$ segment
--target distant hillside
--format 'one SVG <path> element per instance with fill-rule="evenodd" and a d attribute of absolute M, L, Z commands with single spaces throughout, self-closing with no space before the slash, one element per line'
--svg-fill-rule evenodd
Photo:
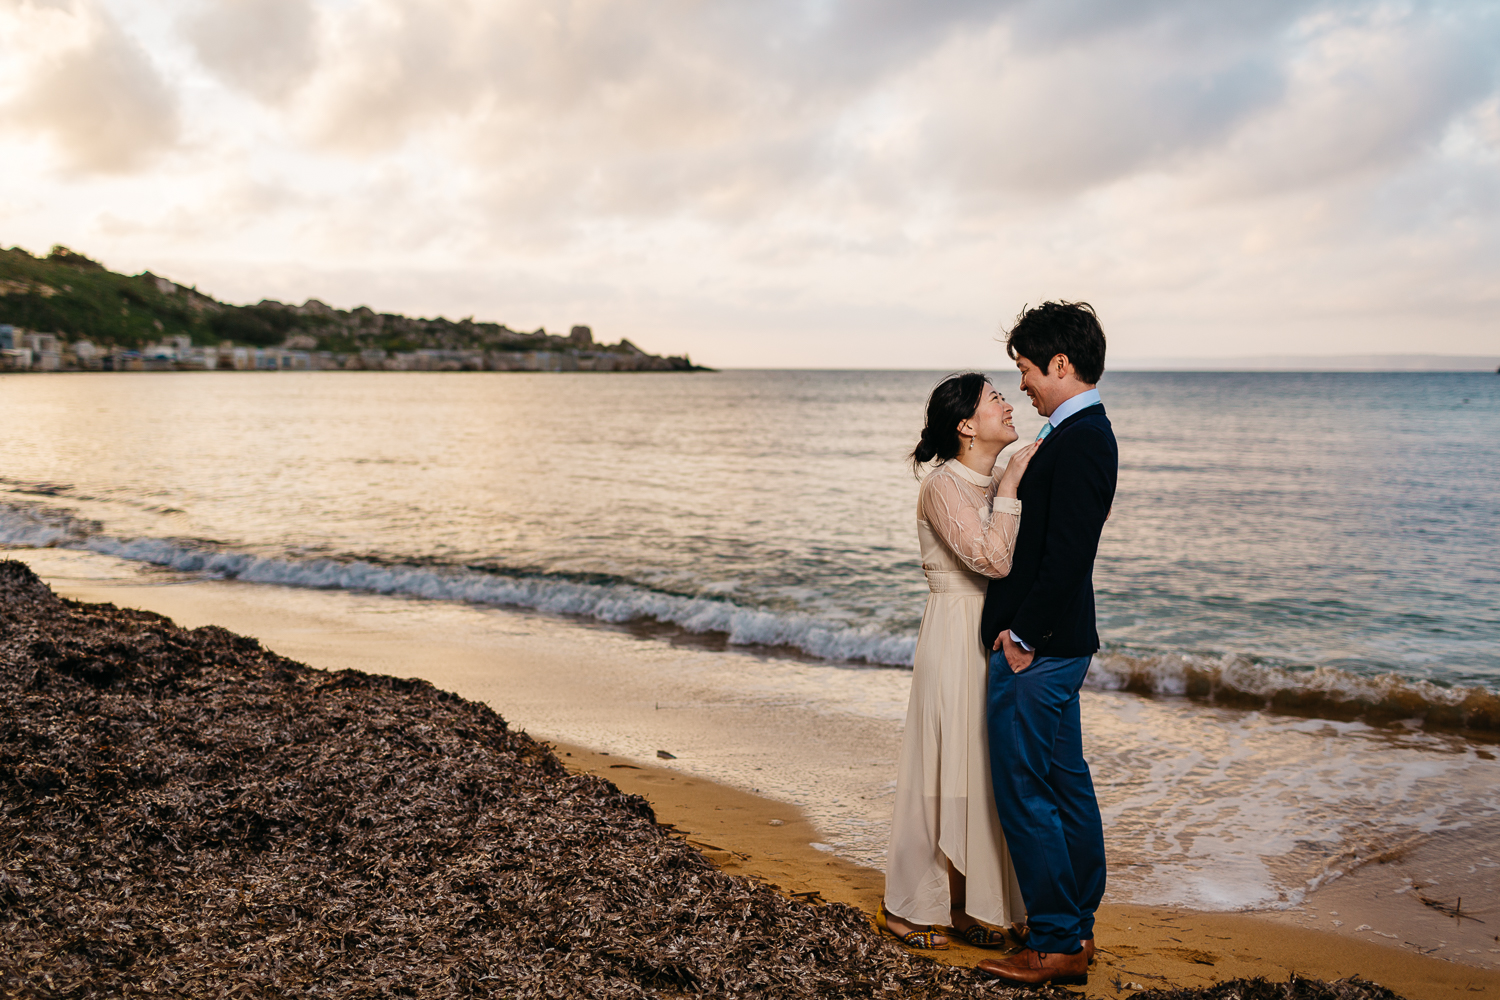
<path fill-rule="evenodd" d="M 105 348 L 137 349 L 174 336 L 189 336 L 195 343 L 216 345 L 225 341 L 245 347 L 293 347 L 301 350 L 353 354 L 364 352 L 463 351 L 616 354 L 631 360 L 619 368 L 680 370 L 697 369 L 686 356 L 666 358 L 645 353 L 625 339 L 614 345 L 594 344 L 591 329 L 577 325 L 568 336 L 549 335 L 544 329 L 522 333 L 497 323 L 412 318 L 368 309 L 337 310 L 313 298 L 299 307 L 267 299 L 247 307 L 225 303 L 149 271 L 133 276 L 113 272 L 85 256 L 56 245 L 46 257 L 38 257 L 18 247 L 0 251 L 0 323 L 43 333 L 57 333 L 63 341 L 86 339 Z"/>

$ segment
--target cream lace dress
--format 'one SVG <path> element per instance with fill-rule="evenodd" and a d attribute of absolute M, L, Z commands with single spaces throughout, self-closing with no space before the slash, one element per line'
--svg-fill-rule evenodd
<path fill-rule="evenodd" d="M 930 591 L 915 650 L 912 686 L 900 757 L 886 876 L 886 911 L 914 924 L 950 924 L 950 897 L 945 857 L 967 879 L 965 912 L 977 919 L 1000 927 L 1025 920 L 1025 909 L 996 811 L 990 777 L 986 719 L 987 657 L 979 638 L 981 613 L 988 579 L 1006 576 L 1010 569 L 1020 517 L 1020 502 L 996 497 L 994 478 L 976 473 L 955 459 L 937 466 L 921 484 L 917 513 L 922 562 Z"/>

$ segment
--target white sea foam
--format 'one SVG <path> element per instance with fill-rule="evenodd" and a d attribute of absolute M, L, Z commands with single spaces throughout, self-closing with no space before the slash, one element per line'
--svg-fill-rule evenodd
<path fill-rule="evenodd" d="M 1433 704 L 1454 705 L 1461 703 L 1470 691 L 1465 688 L 1446 688 L 1426 681 L 1403 678 L 1391 673 L 1367 677 L 1325 666 L 1303 671 L 1291 671 L 1239 655 L 1199 655 L 1175 653 L 1156 655 L 1132 655 L 1105 652 L 1095 658 L 1086 683 L 1097 690 L 1126 690 L 1175 696 L 1205 693 L 1202 689 L 1223 690 L 1268 698 L 1292 688 L 1307 694 L 1323 695 L 1335 700 L 1369 702 L 1381 701 L 1397 690 L 1408 691 Z"/>
<path fill-rule="evenodd" d="M 1500 696 L 1482 687 L 1445 687 L 1426 680 L 1389 673 L 1364 675 L 1326 666 L 1305 670 L 1291 670 L 1241 655 L 1133 654 L 1106 651 L 1096 656 L 1085 684 L 1099 691 L 1124 690 L 1139 694 L 1185 696 L 1246 706 L 1258 704 L 1281 710 L 1331 716 L 1377 716 L 1387 719 L 1417 719 L 1446 726 L 1493 730 L 1500 721 Z"/>
<path fill-rule="evenodd" d="M 11 501 L 0 505 L 0 546 L 43 548 L 59 546 L 77 546 L 99 529 L 98 523 L 74 517 L 68 512 L 36 502 L 22 501 Z"/>
<path fill-rule="evenodd" d="M 85 548 L 99 553 L 213 578 L 296 587 L 345 590 L 525 608 L 616 623 L 649 620 L 670 624 L 692 633 L 723 633 L 731 645 L 789 647 L 821 659 L 910 666 L 916 638 L 842 626 L 805 616 L 745 608 L 729 600 L 669 594 L 626 582 L 604 583 L 582 582 L 555 575 L 526 575 L 448 567 L 381 565 L 366 560 L 296 559 L 262 556 L 168 538 L 119 538 L 96 532 L 98 526 L 38 505 L 0 506 L 0 546 Z"/>
<path fill-rule="evenodd" d="M 782 615 L 743 608 L 729 601 L 668 594 L 627 583 L 598 584 L 551 576 L 521 576 L 462 569 L 380 565 L 360 560 L 291 560 L 192 548 L 162 539 L 117 540 L 104 535 L 88 538 L 86 546 L 97 552 L 214 577 L 287 586 L 339 589 L 528 608 L 552 613 L 582 616 L 616 624 L 645 619 L 672 624 L 692 633 L 724 633 L 733 645 L 789 646 L 819 658 L 899 665 L 910 663 L 915 639 L 829 625 L 806 616 Z"/>
<path fill-rule="evenodd" d="M 1112 859 L 1111 890 L 1135 902 L 1217 909 L 1288 909 L 1300 905 L 1310 894 L 1364 865 L 1395 859 L 1429 841 L 1472 829 L 1484 844 L 1500 808 L 1496 792 L 1500 764 L 1457 736 L 1314 718 L 1291 718 L 1273 713 L 1213 710 L 1101 692 L 1083 697 L 1084 733 Z"/>
<path fill-rule="evenodd" d="M 583 581 L 559 575 L 477 570 L 459 566 L 382 564 L 362 559 L 297 558 L 253 554 L 175 538 L 121 538 L 100 532 L 100 525 L 38 502 L 0 503 L 0 546 L 80 548 L 214 578 L 297 587 L 347 590 L 525 608 L 616 623 L 654 620 L 692 633 L 724 635 L 731 645 L 789 648 L 828 661 L 911 666 L 916 636 L 848 626 L 811 616 L 743 606 L 723 596 L 691 596 L 664 592 L 626 581 Z M 1181 696 L 1337 717 L 1375 714 L 1388 718 L 1422 718 L 1448 726 L 1493 729 L 1500 714 L 1500 697 L 1482 688 L 1451 688 L 1391 674 L 1368 676 L 1328 667 L 1296 671 L 1237 655 L 1104 653 L 1095 657 L 1086 685 L 1100 691 L 1124 690 L 1147 695 Z"/>

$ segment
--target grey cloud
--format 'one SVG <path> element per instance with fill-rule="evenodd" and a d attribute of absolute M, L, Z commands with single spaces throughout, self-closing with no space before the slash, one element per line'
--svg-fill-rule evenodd
<path fill-rule="evenodd" d="M 1222 173 L 1229 191 L 1284 191 L 1358 174 L 1392 169 L 1402 161 L 1427 153 L 1453 124 L 1496 93 L 1495 54 L 1500 38 L 1495 19 L 1430 17 L 1420 10 L 1399 19 L 1355 15 L 1319 24 L 1287 63 L 1288 99 L 1261 120 L 1253 122 L 1224 146 Z"/>
<path fill-rule="evenodd" d="M 699 44 L 715 48 L 726 64 L 757 73 L 762 78 L 822 89 L 844 86 L 862 86 L 922 56 L 958 32 L 980 29 L 1022 4 L 1017 0 L 946 0 L 917 4 L 902 0 L 847 0 L 843 2 L 809 3 L 804 0 L 780 0 L 770 3 L 724 4 L 698 32 Z"/>
<path fill-rule="evenodd" d="M 943 3 L 647 0 L 464 3 L 459 0 L 381 0 L 329 9 L 323 55 L 290 113 L 317 145 L 365 157 L 397 150 L 441 161 L 498 231 L 565 232 L 609 219 L 688 218 L 729 227 L 774 215 L 843 217 L 871 225 L 900 226 L 903 214 L 940 209 L 971 220 L 1025 200 L 1057 200 L 1128 178 L 1151 173 L 1201 193 L 1324 183 L 1414 155 L 1494 88 L 1495 19 L 1480 5 L 1394 9 L 1354 0 L 1268 0 L 1260 4 L 1208 5 L 1195 0 L 1029 0 Z M 216 11 L 245 10 L 248 0 L 218 0 Z"/>
<path fill-rule="evenodd" d="M 814 193 L 856 163 L 840 144 L 840 118 L 885 77 L 962 31 L 981 25 L 1000 8 L 991 3 L 947 2 L 920 8 L 904 3 L 602 3 L 507 4 L 478 7 L 393 0 L 378 7 L 352 10 L 336 22 L 329 60 L 310 91 L 315 135 L 326 146 L 362 155 L 417 141 L 431 156 L 456 159 L 482 189 L 476 200 L 507 228 L 583 225 L 593 216 L 638 217 L 689 212 L 736 223 L 765 210 L 767 198 Z"/>
<path fill-rule="evenodd" d="M 1223 139 L 1248 116 L 1276 102 L 1285 90 L 1277 65 L 1260 49 L 1233 40 L 1182 52 L 1155 24 L 1144 30 L 1092 36 L 1055 51 L 1022 56 L 1006 46 L 969 52 L 976 69 L 966 81 L 940 76 L 938 87 L 956 100 L 924 87 L 917 92 L 929 108 L 923 132 L 930 168 L 949 175 L 960 189 L 978 192 L 1001 190 L 1062 196 L 1163 164 Z"/>
<path fill-rule="evenodd" d="M 920 7 L 892 2 L 811 4 L 789 0 L 766 3 L 515 3 L 476 7 L 394 0 L 377 8 L 354 10 L 343 21 L 342 65 L 330 81 L 324 129 L 332 141 L 366 147 L 400 143 L 408 129 L 488 107 L 501 128 L 509 121 L 539 133 L 568 132 L 569 116 L 601 140 L 694 145 L 706 135 L 765 125 L 766 115 L 803 117 L 854 97 L 865 86 L 958 29 L 996 11 L 994 4 L 948 2 Z"/>
<path fill-rule="evenodd" d="M 947 176 L 960 203 L 991 203 L 1007 193 L 1070 197 L 1085 189 L 1146 174 L 1186 182 L 1190 189 L 1242 195 L 1336 182 L 1352 175 L 1384 170 L 1425 151 L 1475 104 L 1496 93 L 1497 17 L 1480 4 L 1402 9 L 1358 3 L 1277 3 L 1219 6 L 1161 0 L 1129 5 L 1076 0 L 1054 4 L 1029 4 L 996 24 L 988 39 L 967 39 L 944 50 L 939 62 L 974 67 L 968 74 L 928 68 L 906 98 L 920 112 L 925 159 L 915 156 L 907 168 L 914 174 Z"/>
<path fill-rule="evenodd" d="M 1253 45 L 1265 45 L 1280 35 L 1291 23 L 1318 8 L 1317 0 L 1259 0 L 1255 3 L 1235 4 L 1206 4 L 1198 0 L 1140 0 L 1124 4 L 1107 0 L 1052 0 L 1021 5 L 1010 20 L 1018 52 L 1050 52 L 1069 45 L 1085 43 L 1117 35 L 1131 35 L 1146 31 L 1174 40 L 1176 48 L 1187 51 L 1231 41 Z"/>
<path fill-rule="evenodd" d="M 139 44 L 125 34 L 108 14 L 92 6 L 77 5 L 73 12 L 88 23 L 88 36 L 84 45 L 59 52 L 44 60 L 7 111 L 11 122 L 50 137 L 70 167 L 91 172 L 118 173 L 138 170 L 178 141 L 179 129 L 178 99 Z"/>
<path fill-rule="evenodd" d="M 291 95 L 310 76 L 317 62 L 316 20 L 311 0 L 208 0 L 183 21 L 183 31 L 204 66 L 227 83 L 268 102 L 279 102 Z"/>

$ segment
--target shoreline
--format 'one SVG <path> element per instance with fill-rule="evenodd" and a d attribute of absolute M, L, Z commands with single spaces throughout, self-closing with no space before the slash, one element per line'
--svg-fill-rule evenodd
<path fill-rule="evenodd" d="M 304 548 L 278 544 L 280 527 L 251 515 L 242 527 L 212 525 L 175 508 L 117 503 L 68 483 L 7 479 L 10 500 L 0 503 L 0 535 L 9 545 L 57 546 L 151 564 L 158 579 L 164 573 L 441 601 L 545 615 L 583 627 L 614 627 L 704 651 L 747 654 L 764 662 L 810 662 L 835 670 L 891 667 L 909 672 L 916 639 L 915 619 L 890 618 L 903 605 L 915 609 L 918 596 L 888 565 L 868 581 L 850 587 L 835 576 L 810 580 L 811 591 L 782 605 L 770 580 L 721 580 L 702 590 L 688 582 L 698 570 L 668 555 L 660 572 L 573 572 L 569 557 L 528 567 L 528 557 L 439 555 L 419 557 L 398 541 L 386 553 L 346 540 Z M 1183 698 L 1201 712 L 1254 713 L 1333 724 L 1353 723 L 1399 737 L 1414 727 L 1439 739 L 1450 736 L 1500 749 L 1500 677 L 1473 635 L 1416 655 L 1410 650 L 1372 657 L 1351 647 L 1332 659 L 1310 653 L 1305 660 L 1277 643 L 1251 642 L 1232 625 L 1223 637 L 1194 611 L 1155 641 L 1140 631 L 1143 618 L 1115 622 L 1085 681 L 1086 696 L 1125 692 L 1152 701 Z M 533 503 L 557 487 L 540 479 L 513 501 L 547 524 L 547 506 L 567 505 L 566 489 L 543 507 Z M 452 469 L 464 460 L 439 438 L 416 449 Z M 611 530 L 623 532 L 618 544 L 631 549 L 639 537 L 625 520 L 613 520 Z M 219 452 L 213 476 L 235 482 L 236 472 Z M 454 531 L 484 531 L 469 506 Z M 215 540 L 238 532 L 249 529 L 244 541 Z M 352 460 L 384 466 L 386 458 Z M 371 475 L 395 476 L 391 467 Z M 222 503 L 205 499 L 208 512 Z M 816 591 L 813 605 L 797 610 Z M 1500 769 L 1487 783 L 1500 783 Z"/>
<path fill-rule="evenodd" d="M 434 565 L 353 556 L 304 558 L 247 551 L 170 537 L 107 534 L 87 514 L 104 515 L 93 498 L 79 498 L 92 507 L 86 514 L 28 498 L 0 504 L 0 526 L 13 544 L 57 545 L 77 551 L 114 554 L 142 563 L 143 579 L 181 572 L 183 581 L 219 576 L 305 589 L 417 598 L 547 617 L 585 628 L 612 628 L 702 652 L 746 655 L 761 663 L 806 663 L 833 669 L 909 670 L 914 635 L 875 634 L 849 625 L 825 628 L 809 617 L 758 611 L 754 605 L 687 596 L 642 586 L 617 587 L 611 582 L 454 564 Z M 1300 671 L 1285 660 L 1259 658 L 1243 653 L 1173 652 L 1112 645 L 1096 654 L 1085 688 L 1092 696 L 1121 692 L 1146 698 L 1184 698 L 1202 711 L 1256 712 L 1335 724 L 1352 722 L 1396 734 L 1413 726 L 1434 736 L 1500 744 L 1500 688 L 1471 676 L 1448 683 L 1392 671 L 1366 673 L 1330 666 Z M 53 497 L 57 486 L 12 484 L 14 495 Z"/>
<path fill-rule="evenodd" d="M 1293 926 L 1256 914 L 1203 912 L 1159 907 L 1106 904 L 1100 918 L 1101 959 L 1087 991 L 1090 996 L 1113 996 L 1135 987 L 1206 986 L 1218 980 L 1246 976 L 1285 979 L 1290 972 L 1325 980 L 1359 975 L 1414 998 L 1448 996 L 1457 991 L 1500 992 L 1500 972 L 1438 960 L 1336 934 Z M 823 901 L 848 903 L 869 916 L 878 908 L 883 881 L 880 873 L 811 847 L 817 826 L 795 806 L 649 761 L 650 753 L 635 747 L 627 754 L 547 739 L 569 770 L 606 777 L 623 791 L 645 796 L 665 823 L 727 873 L 752 877 L 790 894 L 811 893 Z M 61 596 L 139 606 L 165 613 L 189 627 L 235 617 L 226 605 L 234 588 L 218 585 L 218 598 L 204 602 L 203 585 L 166 586 L 154 584 L 80 586 L 78 581 L 49 581 Z M 362 644 L 340 634 L 297 632 L 296 623 L 262 620 L 259 630 L 230 622 L 230 629 L 260 635 L 272 650 L 319 667 L 348 666 L 334 661 L 372 651 L 368 635 Z M 361 666 L 368 672 L 413 674 L 398 649 L 389 649 L 385 660 Z M 949 964 L 970 965 L 988 953 L 957 943 L 949 951 L 931 956 Z M 509 718 L 513 710 L 502 695 L 483 698 Z"/>

